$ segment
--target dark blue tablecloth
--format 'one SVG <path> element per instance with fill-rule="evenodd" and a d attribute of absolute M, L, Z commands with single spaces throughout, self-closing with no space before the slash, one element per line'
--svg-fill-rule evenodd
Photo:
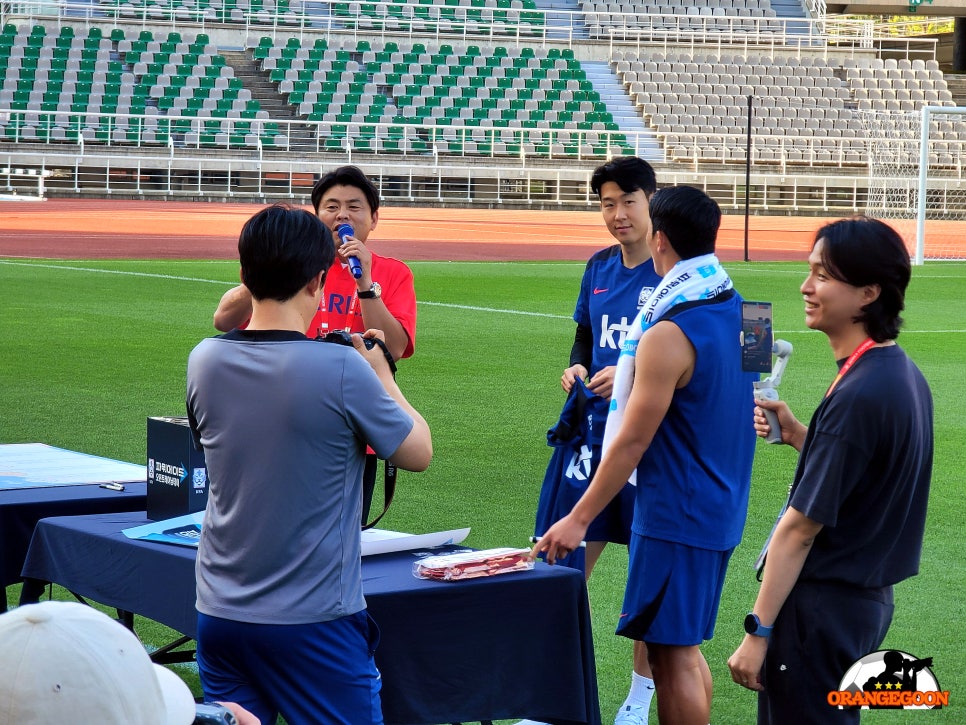
<path fill-rule="evenodd" d="M 562 725 L 600 722 L 589 608 L 583 576 L 577 571 L 538 563 L 534 571 L 459 582 L 430 582 L 412 576 L 413 553 L 370 556 L 363 559 L 364 590 L 370 613 L 379 625 L 382 637 L 376 656 L 383 680 L 382 700 L 386 724 L 411 725 L 475 720 L 529 718 Z M 195 549 L 126 539 L 121 530 L 148 522 L 143 513 L 47 518 L 38 523 L 22 572 L 24 577 L 53 582 L 94 601 L 151 618 L 193 638 L 196 630 L 194 570 Z"/>
<path fill-rule="evenodd" d="M 125 483 L 125 490 L 120 492 L 100 488 L 97 484 L 0 490 L 0 586 L 5 587 L 20 581 L 20 574 L 34 528 L 38 520 L 44 517 L 132 511 L 144 511 L 146 504 L 146 483 Z"/>

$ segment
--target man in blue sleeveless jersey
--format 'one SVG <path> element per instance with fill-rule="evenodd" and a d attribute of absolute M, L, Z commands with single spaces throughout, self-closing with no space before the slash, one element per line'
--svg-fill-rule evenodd
<path fill-rule="evenodd" d="M 664 276 L 638 320 L 644 332 L 639 341 L 624 348 L 634 380 L 625 399 L 619 403 L 620 367 L 610 414 L 619 426 L 588 489 L 570 513 L 548 530 L 533 551 L 545 553 L 550 563 L 576 549 L 592 521 L 635 474 L 637 486 L 627 588 L 618 634 L 645 642 L 655 681 L 659 721 L 684 725 L 707 725 L 710 716 L 711 674 L 698 646 L 712 635 L 728 560 L 742 533 L 747 507 L 755 434 L 747 418 L 753 410 L 753 375 L 743 371 L 740 357 L 741 301 L 713 254 L 721 214 L 717 204 L 697 188 L 675 187 L 658 191 L 649 202 L 652 230 L 647 239 L 656 271 Z"/>
<path fill-rule="evenodd" d="M 858 217 L 828 224 L 819 230 L 809 258 L 809 273 L 801 286 L 807 327 L 824 332 L 840 369 L 806 429 L 783 402 L 761 401 L 755 411 L 755 429 L 764 438 L 771 432 L 762 408 L 777 412 L 782 441 L 801 452 L 787 505 L 770 539 L 760 593 L 745 621 L 746 636 L 728 662 L 734 682 L 758 692 L 758 723 L 765 725 L 793 722 L 805 725 L 859 723 L 859 709 L 830 707 L 827 700 L 854 661 L 879 648 L 893 617 L 893 585 L 919 572 L 933 457 L 933 404 L 929 385 L 915 364 L 895 342 L 901 328 L 905 291 L 911 276 L 909 254 L 900 236 L 886 224 L 872 218 Z"/>
<path fill-rule="evenodd" d="M 588 485 L 600 461 L 602 437 L 620 349 L 635 317 L 662 278 L 655 270 L 646 239 L 650 231 L 649 200 L 656 190 L 655 172 L 649 163 L 637 157 L 618 157 L 598 167 L 591 178 L 591 189 L 598 197 L 605 226 L 617 242 L 593 255 L 586 264 L 573 317 L 577 325 L 568 368 L 563 371 L 560 386 L 572 396 L 584 393 L 573 389 L 577 380 L 584 381 L 589 394 L 580 418 L 587 432 L 584 439 L 559 451 L 575 460 L 552 462 L 538 504 L 536 532 L 538 536 L 573 507 Z M 587 545 L 558 563 L 584 569 L 588 580 L 607 543 L 629 544 L 634 502 L 633 486 L 627 486 L 591 524 L 586 535 Z M 618 712 L 614 725 L 646 725 L 654 686 L 643 642 L 634 645 L 634 666 L 629 693 Z"/>

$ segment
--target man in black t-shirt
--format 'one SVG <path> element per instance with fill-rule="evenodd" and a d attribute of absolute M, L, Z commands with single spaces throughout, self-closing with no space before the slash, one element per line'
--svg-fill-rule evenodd
<path fill-rule="evenodd" d="M 770 540 L 762 585 L 754 607 L 745 620 L 746 637 L 728 662 L 734 681 L 759 693 L 758 725 L 794 722 L 798 725 L 859 722 L 859 710 L 834 708 L 826 701 L 851 664 L 881 645 L 893 616 L 892 585 L 918 573 L 933 458 L 933 406 L 930 390 L 920 371 L 895 342 L 900 330 L 905 291 L 912 272 L 903 240 L 888 226 L 874 219 L 859 217 L 832 223 L 819 230 L 809 258 L 809 274 L 802 286 L 807 327 L 825 332 L 840 369 L 806 429 L 781 401 L 760 401 L 755 412 L 755 430 L 764 438 L 770 431 L 763 409 L 777 412 L 783 441 L 801 452 L 787 506 Z"/>

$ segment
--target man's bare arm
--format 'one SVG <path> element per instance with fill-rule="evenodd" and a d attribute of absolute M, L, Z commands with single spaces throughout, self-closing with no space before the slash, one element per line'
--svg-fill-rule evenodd
<path fill-rule="evenodd" d="M 423 471 L 430 465 L 433 452 L 431 431 L 425 420 L 406 398 L 397 384 L 387 362 L 379 348 L 366 349 L 360 336 L 354 335 L 352 339 L 354 346 L 370 364 L 387 392 L 414 420 L 413 428 L 390 458 L 395 465 L 404 470 L 415 471 Z M 365 334 L 381 338 L 377 331 L 370 330 Z"/>
<path fill-rule="evenodd" d="M 675 390 L 687 383 L 693 370 L 695 359 L 694 348 L 681 330 L 672 323 L 659 323 L 649 330 L 641 340 L 635 359 L 635 378 L 621 425 L 587 490 L 570 513 L 551 527 L 534 547 L 533 555 L 545 551 L 549 563 L 570 552 L 583 537 L 589 524 L 621 490 L 639 463 L 669 409 Z"/>
<path fill-rule="evenodd" d="M 627 403 L 622 424 L 602 461 L 585 497 L 589 495 L 595 483 L 601 479 L 602 499 L 610 494 L 605 500 L 594 502 L 599 508 L 589 520 L 593 519 L 621 489 L 637 466 L 652 441 L 670 406 L 675 390 L 687 382 L 693 369 L 695 358 L 694 348 L 681 330 L 672 323 L 659 323 L 642 338 L 635 358 L 635 379 Z"/>
<path fill-rule="evenodd" d="M 399 360 L 409 345 L 409 336 L 402 325 L 391 313 L 381 298 L 373 299 L 359 299 L 364 324 L 367 329 L 378 329 L 383 331 L 387 348 L 395 360 Z"/>
<path fill-rule="evenodd" d="M 213 316 L 214 327 L 221 332 L 227 332 L 244 324 L 249 320 L 252 314 L 252 295 L 243 284 L 229 290 L 223 295 Z"/>
<path fill-rule="evenodd" d="M 763 625 L 771 627 L 796 583 L 816 537 L 823 528 L 821 524 L 809 518 L 790 505 L 778 524 L 768 549 L 767 565 L 765 569 L 761 587 L 753 609 Z M 760 691 L 765 689 L 760 678 L 767 649 L 768 638 L 746 634 L 740 645 L 729 659 L 728 664 L 734 682 L 753 690 Z"/>

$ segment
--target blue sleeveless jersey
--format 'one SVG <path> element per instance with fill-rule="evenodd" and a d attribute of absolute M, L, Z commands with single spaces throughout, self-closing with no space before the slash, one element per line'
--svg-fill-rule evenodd
<path fill-rule="evenodd" d="M 687 386 L 675 392 L 670 407 L 638 467 L 637 498 L 633 530 L 637 534 L 712 550 L 728 550 L 740 542 L 747 511 L 752 466 L 756 437 L 753 426 L 753 382 L 759 376 L 743 371 L 739 335 L 741 331 L 741 297 L 736 294 L 726 301 L 693 307 L 674 316 L 672 322 L 684 332 L 696 350 L 695 370 Z"/>

